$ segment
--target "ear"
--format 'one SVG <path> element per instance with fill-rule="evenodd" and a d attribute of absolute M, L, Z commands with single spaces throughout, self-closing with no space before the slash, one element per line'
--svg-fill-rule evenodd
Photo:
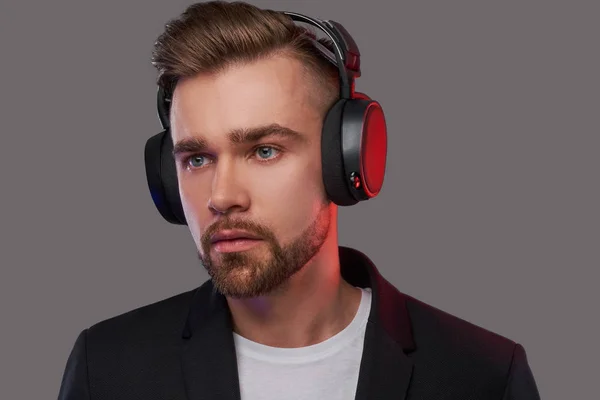
<path fill-rule="evenodd" d="M 353 98 L 357 99 L 372 100 L 370 97 L 363 93 L 359 92 L 354 92 L 354 94 Z"/>

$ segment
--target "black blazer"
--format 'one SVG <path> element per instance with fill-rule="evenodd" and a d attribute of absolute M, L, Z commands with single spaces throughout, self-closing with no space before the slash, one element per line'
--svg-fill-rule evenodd
<path fill-rule="evenodd" d="M 356 396 L 356 400 L 413 400 L 444 399 L 477 400 L 536 400 L 540 398 L 524 349 L 520 344 L 435 308 L 400 292 L 381 276 L 369 258 L 357 250 L 340 246 L 341 274 L 348 282 L 358 287 L 371 287 L 373 295 L 372 307 L 367 326 Z M 224 297 L 214 289 L 209 279 L 198 288 L 97 323 L 80 333 L 68 358 L 58 396 L 60 400 L 240 400 L 238 375 L 230 314 Z"/>

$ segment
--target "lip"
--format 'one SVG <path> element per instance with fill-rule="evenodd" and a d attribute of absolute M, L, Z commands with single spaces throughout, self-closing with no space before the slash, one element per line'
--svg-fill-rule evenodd
<path fill-rule="evenodd" d="M 218 241 L 213 244 L 212 249 L 218 253 L 222 253 L 241 252 L 249 250 L 259 245 L 263 240 L 251 239 L 238 239 L 236 240 L 222 240 Z"/>
<path fill-rule="evenodd" d="M 222 230 L 215 233 L 211 238 L 211 243 L 215 244 L 214 243 L 225 240 L 246 239 L 250 239 L 257 240 L 261 238 L 256 235 L 246 231 L 240 230 Z"/>

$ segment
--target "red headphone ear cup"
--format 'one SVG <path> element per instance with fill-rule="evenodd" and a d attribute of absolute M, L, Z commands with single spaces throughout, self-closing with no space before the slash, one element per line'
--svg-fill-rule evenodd
<path fill-rule="evenodd" d="M 370 97 L 363 93 L 359 92 L 354 92 L 353 98 L 357 99 L 368 100 L 373 100 Z"/>
<path fill-rule="evenodd" d="M 367 95 L 361 92 L 354 92 L 353 99 L 366 100 L 370 102 L 364 114 L 361 150 L 361 170 L 360 172 L 364 182 L 364 190 L 369 198 L 374 197 L 378 194 L 382 187 L 385 173 L 387 150 L 387 135 L 385 119 L 381 106 Z"/>
<path fill-rule="evenodd" d="M 387 154 L 387 131 L 384 113 L 379 103 L 372 101 L 369 105 L 365 114 L 362 136 L 361 163 L 361 172 L 364 182 L 364 188 L 369 197 L 375 197 L 380 191 L 383 184 L 385 174 Z"/>
<path fill-rule="evenodd" d="M 387 152 L 387 135 L 384 114 L 378 101 L 362 99 L 353 99 L 348 101 L 344 108 L 344 112 L 342 124 L 342 151 L 344 163 L 345 180 L 348 185 L 352 195 L 359 201 L 366 200 L 377 196 L 383 184 Z"/>

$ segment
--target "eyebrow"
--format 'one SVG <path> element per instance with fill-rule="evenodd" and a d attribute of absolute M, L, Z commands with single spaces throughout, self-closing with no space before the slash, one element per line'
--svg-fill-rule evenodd
<path fill-rule="evenodd" d="M 302 134 L 294 130 L 275 123 L 269 125 L 250 128 L 246 128 L 234 129 L 227 134 L 229 142 L 237 145 L 244 144 L 254 143 L 265 137 L 272 136 L 279 136 L 285 138 L 290 138 L 299 142 L 306 142 L 307 138 Z M 172 154 L 175 157 L 181 153 L 196 152 L 204 151 L 208 146 L 208 141 L 200 135 L 182 139 L 174 144 Z"/>

